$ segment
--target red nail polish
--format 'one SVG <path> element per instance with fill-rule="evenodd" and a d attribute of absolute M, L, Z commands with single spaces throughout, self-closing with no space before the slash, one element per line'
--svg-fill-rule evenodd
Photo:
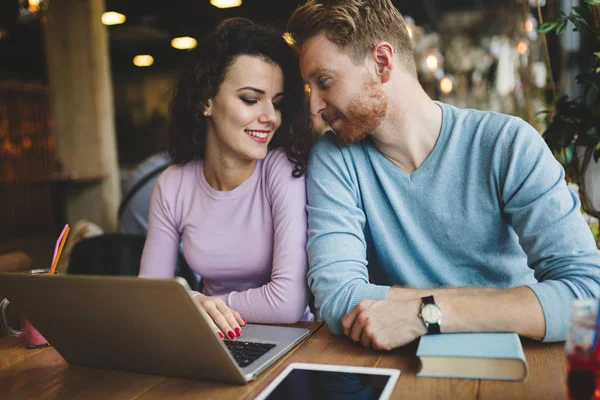
<path fill-rule="evenodd" d="M 245 326 L 246 324 L 247 326 L 247 321 L 246 320 L 242 318 L 242 320 Z"/>
<path fill-rule="evenodd" d="M 238 337 L 242 336 L 242 331 L 238 326 L 236 329 L 235 327 L 235 332 Z"/>
<path fill-rule="evenodd" d="M 218 332 L 218 337 L 219 335 L 220 339 L 224 339 L 224 335 L 220 332 Z"/>
<path fill-rule="evenodd" d="M 228 334 L 228 336 L 232 339 L 236 338 L 235 337 L 235 333 L 233 331 L 229 331 Z"/>

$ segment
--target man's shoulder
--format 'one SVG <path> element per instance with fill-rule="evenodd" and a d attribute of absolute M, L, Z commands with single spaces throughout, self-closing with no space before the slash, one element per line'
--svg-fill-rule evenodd
<path fill-rule="evenodd" d="M 327 131 L 322 135 L 318 137 L 314 144 L 311 154 L 316 153 L 314 152 L 320 153 L 324 153 L 339 152 L 339 146 L 335 142 L 335 133 L 332 131 Z"/>
<path fill-rule="evenodd" d="M 459 108 L 455 106 L 439 102 L 438 103 L 442 108 L 444 112 L 450 114 L 450 118 L 454 123 L 464 128 L 465 124 L 474 126 L 478 126 L 483 123 L 493 126 L 503 126 L 510 123 L 514 123 L 518 121 L 525 122 L 514 116 L 493 111 L 465 108 Z"/>
<path fill-rule="evenodd" d="M 365 172 L 372 168 L 365 141 L 361 141 L 351 145 L 340 145 L 335 141 L 335 132 L 327 132 L 318 139 L 311 152 L 307 170 L 307 182 L 316 179 L 320 179 L 326 176 L 330 177 L 334 176 L 338 179 L 355 179 L 359 171 Z"/>
<path fill-rule="evenodd" d="M 451 135 L 456 139 L 470 142 L 477 140 L 486 147 L 494 147 L 497 143 L 514 141 L 516 137 L 530 138 L 533 136 L 539 136 L 538 131 L 528 123 L 519 117 L 492 111 L 487 111 L 472 109 L 462 109 L 443 103 L 442 108 L 449 113 L 453 131 L 459 130 L 460 135 Z"/>
<path fill-rule="evenodd" d="M 146 177 L 161 168 L 165 168 L 170 162 L 169 156 L 165 153 L 158 153 L 147 158 L 128 171 L 123 169 L 122 182 L 122 192 L 125 194 Z"/>
<path fill-rule="evenodd" d="M 131 174 L 131 180 L 142 179 L 146 174 L 150 173 L 158 168 L 168 166 L 171 162 L 171 160 L 167 153 L 159 153 L 151 156 L 147 158 L 136 166 L 133 170 Z"/>
<path fill-rule="evenodd" d="M 361 141 L 351 145 L 339 145 L 336 141 L 335 136 L 335 132 L 331 131 L 327 131 L 318 138 L 311 152 L 311 155 L 321 155 L 325 154 L 332 156 L 342 157 L 359 152 L 364 152 L 364 143 Z"/>

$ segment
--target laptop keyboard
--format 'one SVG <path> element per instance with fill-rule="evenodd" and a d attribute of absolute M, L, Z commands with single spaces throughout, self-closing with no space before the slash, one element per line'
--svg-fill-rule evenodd
<path fill-rule="evenodd" d="M 238 340 L 233 341 L 231 340 L 224 340 L 226 346 L 240 367 L 243 368 L 249 365 L 271 349 L 277 345 L 271 343 L 249 342 Z"/>

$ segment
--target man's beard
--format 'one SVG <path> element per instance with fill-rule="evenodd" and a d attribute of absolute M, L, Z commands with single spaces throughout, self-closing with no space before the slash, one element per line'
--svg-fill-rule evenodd
<path fill-rule="evenodd" d="M 353 144 L 364 139 L 381 124 L 387 112 L 388 100 L 387 96 L 383 90 L 374 79 L 370 79 L 365 84 L 361 94 L 351 101 L 347 109 L 346 118 L 340 118 L 338 124 L 342 125 L 336 131 L 336 139 L 337 143 L 344 146 Z"/>

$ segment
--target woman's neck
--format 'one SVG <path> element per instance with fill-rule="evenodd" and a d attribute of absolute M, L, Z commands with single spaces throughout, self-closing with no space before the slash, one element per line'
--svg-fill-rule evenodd
<path fill-rule="evenodd" d="M 203 173 L 208 184 L 214 189 L 218 191 L 229 191 L 233 190 L 249 179 L 253 172 L 256 164 L 256 160 L 239 162 L 242 160 L 237 160 L 233 162 L 224 158 L 215 159 L 208 157 L 204 159 L 203 168 Z"/>
<path fill-rule="evenodd" d="M 256 160 L 249 160 L 241 159 L 233 154 L 228 154 L 215 143 L 211 143 L 210 139 L 207 138 L 207 143 L 203 165 L 203 173 L 208 184 L 214 189 L 218 191 L 232 191 L 251 177 L 256 165 Z"/>

